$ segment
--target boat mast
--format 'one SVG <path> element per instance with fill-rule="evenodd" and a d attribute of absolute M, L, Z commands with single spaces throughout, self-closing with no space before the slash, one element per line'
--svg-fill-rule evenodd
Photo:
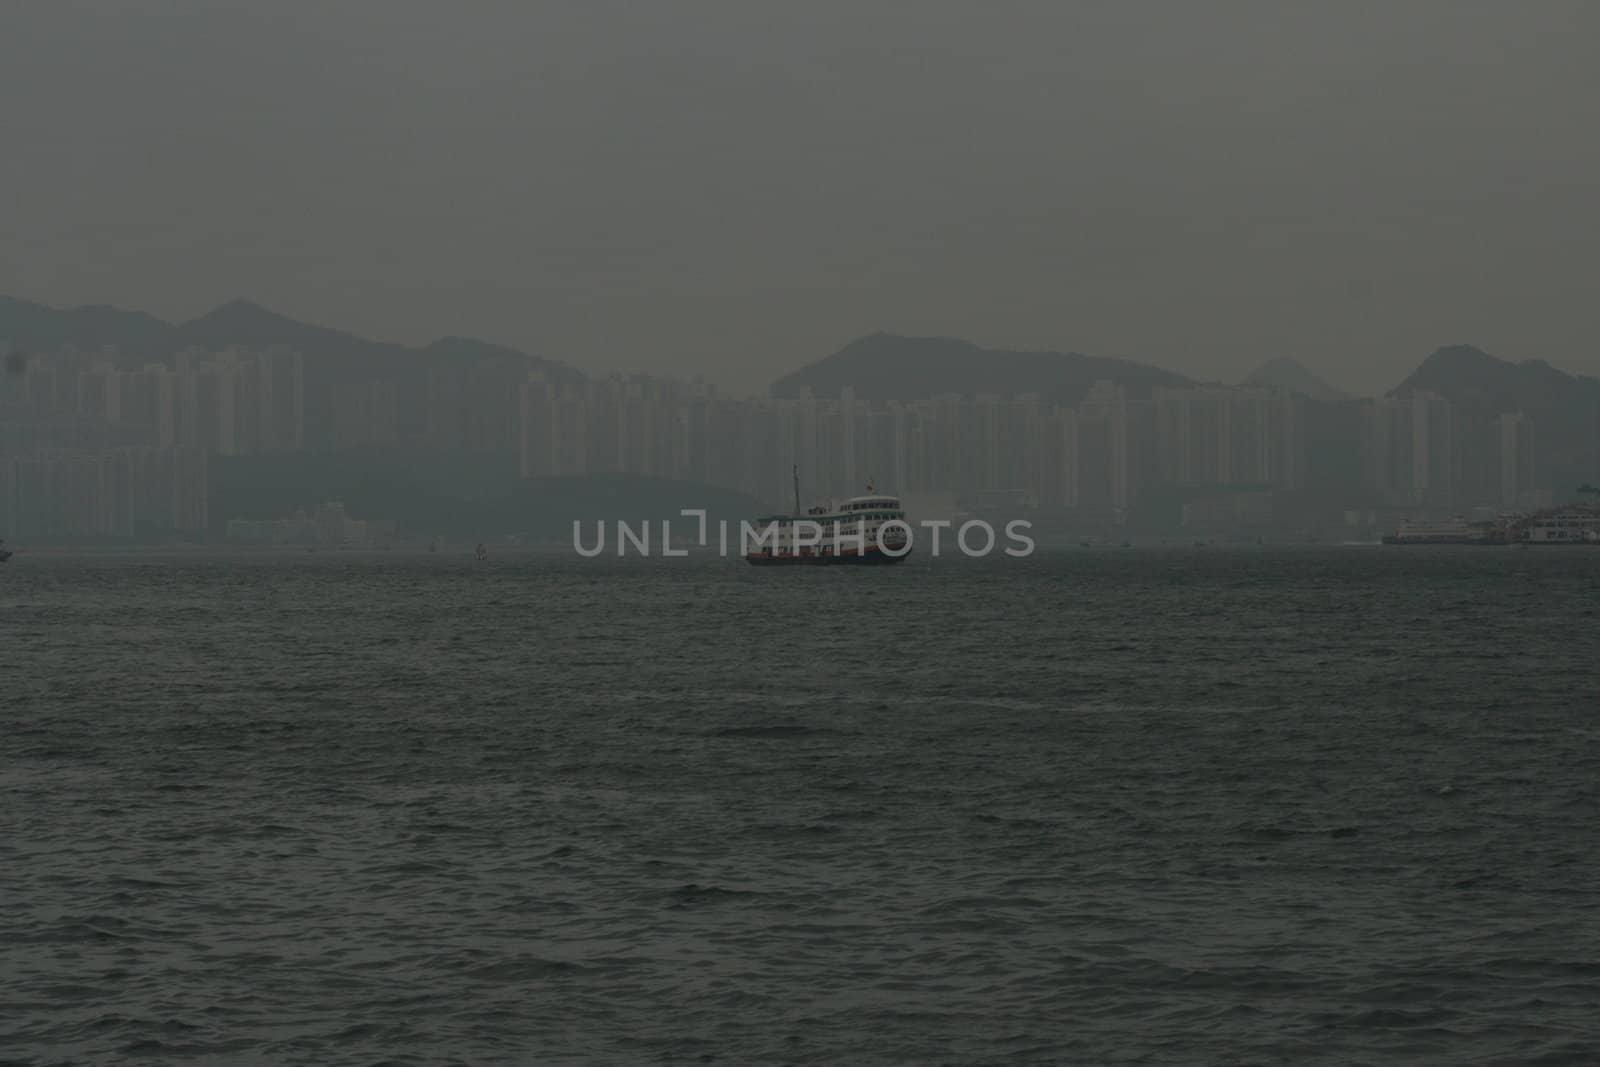
<path fill-rule="evenodd" d="M 796 464 L 793 469 L 794 503 L 794 513 L 796 516 L 800 515 L 800 502 L 798 472 L 798 467 Z"/>

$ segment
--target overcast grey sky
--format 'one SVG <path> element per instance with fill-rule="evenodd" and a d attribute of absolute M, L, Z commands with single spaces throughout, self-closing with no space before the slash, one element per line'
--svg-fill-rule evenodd
<path fill-rule="evenodd" d="M 964 337 L 986 345 L 1059 348 L 1142 359 L 1202 377 L 1235 379 L 1269 356 L 1293 355 L 1342 388 L 1385 390 L 1438 344 L 1472 342 L 1499 354 L 1600 374 L 1600 167 L 1600 5 L 1579 0 L 1196 3 L 763 2 L 759 0 L 462 0 L 6 0 L 0 11 L 0 292 L 55 304 L 111 303 L 180 319 L 243 295 L 298 317 L 403 342 L 470 333 L 592 368 L 702 374 L 750 390 L 871 330 Z"/>

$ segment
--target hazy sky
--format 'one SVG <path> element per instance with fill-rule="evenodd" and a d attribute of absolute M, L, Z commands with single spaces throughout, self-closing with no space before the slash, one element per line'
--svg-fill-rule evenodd
<path fill-rule="evenodd" d="M 4 0 L 0 23 L 0 292 L 55 304 L 111 303 L 181 319 L 242 295 L 302 318 L 398 341 L 468 333 L 594 368 L 695 373 L 750 390 L 871 330 L 966 337 L 983 344 L 1121 354 L 1209 378 L 1234 379 L 1270 355 L 1293 355 L 1342 388 L 1387 389 L 1438 344 L 1472 342 L 1497 353 L 1600 374 L 1600 5 L 1580 0 L 1400 0 L 1234 3 L 665 0 L 215 0 Z"/>

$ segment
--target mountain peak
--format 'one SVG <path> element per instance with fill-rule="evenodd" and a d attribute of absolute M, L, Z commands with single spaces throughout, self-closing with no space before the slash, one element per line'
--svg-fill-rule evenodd
<path fill-rule="evenodd" d="M 1410 389 L 1420 389 L 1437 392 L 1449 396 L 1464 390 L 1504 389 L 1515 374 L 1516 364 L 1491 355 L 1476 347 L 1463 343 L 1436 348 L 1394 389 L 1390 391 L 1391 395 Z"/>
<path fill-rule="evenodd" d="M 223 303 L 202 315 L 183 324 L 184 328 L 210 323 L 225 323 L 232 327 L 243 325 L 267 325 L 298 330 L 322 330 L 326 328 L 300 322 L 251 300 L 240 297 Z M 329 329 L 330 333 L 340 333 Z"/>
<path fill-rule="evenodd" d="M 878 401 L 914 399 L 946 394 L 1034 394 L 1074 404 L 1096 380 L 1107 379 L 1129 387 L 1136 393 L 1146 393 L 1151 387 L 1189 385 L 1189 379 L 1172 372 L 1126 360 L 1059 352 L 986 349 L 966 340 L 936 337 L 913 337 L 881 332 L 854 339 L 833 354 L 778 380 L 771 389 L 775 396 L 791 395 L 808 388 L 815 396 L 836 396 L 848 386 L 862 399 Z"/>
<path fill-rule="evenodd" d="M 238 298 L 220 305 L 208 312 L 177 327 L 176 332 L 182 344 L 211 348 L 239 345 L 247 347 L 281 345 L 300 348 L 310 353 L 339 350 L 357 351 L 376 356 L 391 356 L 407 350 L 402 346 L 362 338 L 344 331 L 302 322 L 247 299 Z"/>
<path fill-rule="evenodd" d="M 1242 384 L 1275 388 L 1283 388 L 1299 393 L 1319 402 L 1332 403 L 1348 399 L 1348 395 L 1328 384 L 1296 360 L 1289 357 L 1274 357 L 1266 361 L 1244 378 Z"/>
<path fill-rule="evenodd" d="M 1547 403 L 1566 403 L 1600 385 L 1596 380 L 1562 371 L 1542 359 L 1530 359 L 1517 363 L 1497 357 L 1470 345 L 1452 345 L 1436 349 L 1391 393 L 1419 388 L 1438 393 L 1462 404 L 1480 406 L 1487 410 L 1506 411 L 1537 407 Z"/>
<path fill-rule="evenodd" d="M 1494 356 L 1474 346 L 1465 344 L 1454 344 L 1440 347 L 1426 357 L 1418 369 L 1430 366 L 1484 367 L 1499 366 L 1511 366 L 1510 362 Z"/>

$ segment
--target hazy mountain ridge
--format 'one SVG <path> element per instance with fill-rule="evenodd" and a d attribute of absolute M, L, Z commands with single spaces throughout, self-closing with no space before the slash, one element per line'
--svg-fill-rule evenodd
<path fill-rule="evenodd" d="M 53 351 L 70 344 L 89 351 L 113 344 L 131 355 L 148 356 L 159 353 L 169 340 L 173 328 L 171 324 L 142 312 L 125 310 L 105 305 L 86 305 L 69 309 L 58 309 L 0 294 L 0 341 L 8 341 L 13 351 Z"/>
<path fill-rule="evenodd" d="M 1557 486 L 1591 481 L 1600 462 L 1600 379 L 1564 372 L 1537 358 L 1513 363 L 1466 344 L 1440 347 L 1428 356 L 1390 395 L 1414 389 L 1436 393 L 1450 401 L 1458 424 L 1464 430 L 1482 433 L 1488 422 L 1502 414 L 1520 412 L 1532 419 L 1534 436 L 1541 461 L 1552 470 Z"/>
<path fill-rule="evenodd" d="M 1452 345 L 1439 348 L 1425 358 L 1394 391 L 1412 388 L 1433 391 L 1459 404 L 1498 411 L 1512 411 L 1534 406 L 1558 405 L 1571 402 L 1574 398 L 1600 394 L 1600 379 L 1563 371 L 1540 359 L 1529 359 L 1518 363 L 1499 358 L 1470 345 Z"/>
<path fill-rule="evenodd" d="M 1350 399 L 1350 395 L 1328 384 L 1296 360 L 1288 357 L 1276 357 L 1266 361 L 1243 379 L 1241 385 L 1274 388 L 1286 388 L 1323 403 L 1335 403 Z"/>
<path fill-rule="evenodd" d="M 137 362 L 169 358 L 176 352 L 193 346 L 213 351 L 233 346 L 256 348 L 283 345 L 302 351 L 307 359 L 307 375 L 340 379 L 395 372 L 405 373 L 491 358 L 522 362 L 560 382 L 585 380 L 582 372 L 564 363 L 481 340 L 450 335 L 420 347 L 369 339 L 338 329 L 302 322 L 245 299 L 233 300 L 187 322 L 173 324 L 142 312 L 95 304 L 66 310 L 0 295 L 0 341 L 8 341 L 13 350 L 51 352 L 70 345 L 90 352 L 114 345 L 125 359 Z"/>
<path fill-rule="evenodd" d="M 817 396 L 835 396 L 844 385 L 853 387 L 858 397 L 874 401 L 921 398 L 950 393 L 968 395 L 979 393 L 1018 394 L 1036 393 L 1061 402 L 1075 403 L 1096 380 L 1112 380 L 1140 395 L 1155 387 L 1193 385 L 1194 381 L 1178 373 L 1133 361 L 1073 353 L 986 349 L 965 340 L 876 333 L 851 342 L 831 355 L 778 379 L 771 388 L 775 396 L 791 396 L 808 387 Z"/>

